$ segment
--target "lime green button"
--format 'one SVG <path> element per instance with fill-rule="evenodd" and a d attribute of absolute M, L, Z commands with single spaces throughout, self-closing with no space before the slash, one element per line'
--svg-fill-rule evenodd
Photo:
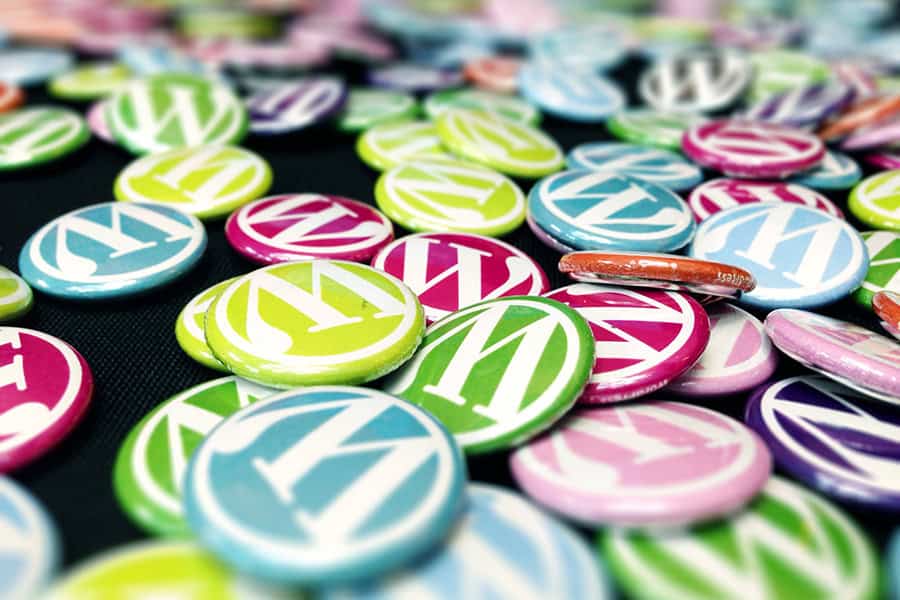
<path fill-rule="evenodd" d="M 539 125 L 541 118 L 541 113 L 535 106 L 517 96 L 507 95 L 486 91 L 465 88 L 438 91 L 429 95 L 424 102 L 424 108 L 427 115 L 430 119 L 436 119 L 447 110 L 456 108 L 460 109 L 477 110 L 500 115 L 507 118 L 532 125 Z"/>
<path fill-rule="evenodd" d="M 228 370 L 211 352 L 205 338 L 205 321 L 207 310 L 214 299 L 231 283 L 237 278 L 232 278 L 210 287 L 193 298 L 183 309 L 176 320 L 175 331 L 177 342 L 187 355 L 198 362 L 212 369 L 228 372 Z"/>
<path fill-rule="evenodd" d="M 233 377 L 224 377 L 192 387 L 166 400 L 143 418 L 129 433 L 119 451 L 114 468 L 114 489 L 120 506 L 134 523 L 152 535 L 172 537 L 186 537 L 191 534 L 183 515 L 181 497 L 183 476 L 189 460 L 200 443 L 218 423 L 239 410 L 271 394 L 276 391 Z"/>
<path fill-rule="evenodd" d="M 863 306 L 871 310 L 873 296 L 880 291 L 888 291 L 900 293 L 900 233 L 885 231 L 871 231 L 860 234 L 865 242 L 869 257 L 869 267 L 865 278 L 860 287 L 853 294 L 854 299 Z"/>
<path fill-rule="evenodd" d="M 859 220 L 875 228 L 900 231 L 900 170 L 890 170 L 868 177 L 856 185 L 850 193 L 848 206 L 852 214 L 856 216 Z"/>
<path fill-rule="evenodd" d="M 235 374 L 250 380 L 276 387 L 323 384 L 358 384 L 375 379 L 393 370 L 411 356 L 425 331 L 423 310 L 415 294 L 396 278 L 368 266 L 344 261 L 315 260 L 279 264 L 257 270 L 234 281 L 211 304 L 206 316 L 206 338 L 212 353 Z"/>
<path fill-rule="evenodd" d="M 114 193 L 119 201 L 144 202 L 170 204 L 182 211 L 204 219 L 223 217 L 239 207 L 263 195 L 272 184 L 272 172 L 266 161 L 256 154 L 242 148 L 230 146 L 197 146 L 144 156 L 134 161 L 122 171 L 115 182 Z"/>
<path fill-rule="evenodd" d="M 276 33 L 278 25 L 277 18 L 273 15 L 234 8 L 226 8 L 195 7 L 190 9 L 180 11 L 176 18 L 176 28 L 184 37 L 193 38 L 217 38 L 221 39 L 270 37 Z"/>
<path fill-rule="evenodd" d="M 823 82 L 831 76 L 831 67 L 825 62 L 809 54 L 787 50 L 765 50 L 751 54 L 751 61 L 754 67 L 755 74 L 749 93 L 749 100 L 753 102 L 761 100 L 775 94 L 799 87 Z"/>
<path fill-rule="evenodd" d="M 611 134 L 618 138 L 628 142 L 673 150 L 680 151 L 682 138 L 685 131 L 694 126 L 703 122 L 705 118 L 687 113 L 666 112 L 649 109 L 635 109 L 623 111 L 614 115 L 607 121 L 606 125 Z"/>
<path fill-rule="evenodd" d="M 33 297 L 32 290 L 24 280 L 15 273 L 4 267 L 0 266 L 0 323 L 12 320 L 23 315 L 29 311 L 33 303 Z"/>
<path fill-rule="evenodd" d="M 525 198 L 519 187 L 507 177 L 491 169 L 468 161 L 447 159 L 430 161 L 416 161 L 402 164 L 382 174 L 376 185 L 375 197 L 378 207 L 391 219 L 407 229 L 419 232 L 463 232 L 494 236 L 501 236 L 518 228 L 525 220 Z"/>
<path fill-rule="evenodd" d="M 557 171 L 563 167 L 564 159 L 559 145 L 549 136 L 533 126 L 506 118 L 494 113 L 456 109 L 452 109 L 443 113 L 436 121 L 437 134 L 447 148 L 460 156 L 510 175 L 531 178 L 537 178 Z"/>
<path fill-rule="evenodd" d="M 55 97 L 67 100 L 87 101 L 101 98 L 116 92 L 132 79 L 132 73 L 125 65 L 117 63 L 97 63 L 79 67 L 59 75 L 52 79 L 48 85 L 49 92 Z"/>
<path fill-rule="evenodd" d="M 68 109 L 45 106 L 39 106 L 16 110 L 0 115 L 0 171 L 31 167 L 62 157 L 76 150 L 89 141 L 90 131 L 84 119 L 78 114 Z"/>
<path fill-rule="evenodd" d="M 366 89 L 355 89 L 350 91 L 347 102 L 338 120 L 338 128 L 346 132 L 361 132 L 381 124 L 407 121 L 415 118 L 418 112 L 418 103 L 412 95 L 400 92 L 386 90 Z"/>
<path fill-rule="evenodd" d="M 380 124 L 369 129 L 358 138 L 356 146 L 357 154 L 367 165 L 376 170 L 382 171 L 412 160 L 429 160 L 453 157 L 442 144 L 435 127 L 431 123 L 423 121 Z"/>

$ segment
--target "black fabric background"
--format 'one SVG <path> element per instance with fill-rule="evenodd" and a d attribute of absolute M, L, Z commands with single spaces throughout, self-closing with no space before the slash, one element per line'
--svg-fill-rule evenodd
<path fill-rule="evenodd" d="M 93 403 L 85 419 L 59 447 L 31 465 L 11 474 L 43 502 L 60 529 L 65 566 L 103 550 L 145 537 L 120 511 L 112 490 L 112 469 L 118 448 L 131 427 L 154 406 L 187 387 L 221 376 L 189 359 L 175 342 L 174 322 L 181 309 L 196 294 L 219 281 L 254 269 L 228 246 L 223 235 L 223 221 L 206 222 L 209 241 L 203 260 L 178 282 L 135 299 L 93 303 L 62 301 L 37 293 L 33 311 L 14 325 L 32 328 L 58 336 L 79 350 L 91 366 L 97 383 Z M 113 180 L 133 157 L 121 149 L 94 138 L 88 146 L 64 160 L 31 170 L 0 174 L 0 264 L 17 271 L 18 253 L 29 235 L 51 219 L 82 206 L 112 200 Z M 243 145 L 267 158 L 275 174 L 270 194 L 311 192 L 342 195 L 373 204 L 373 188 L 378 174 L 365 166 L 354 153 L 355 136 L 342 134 L 329 124 L 288 137 L 247 139 Z M 543 126 L 567 151 L 579 143 L 611 138 L 602 124 L 576 124 L 545 116 Z M 549 276 L 554 287 L 568 283 L 555 269 L 559 255 L 543 246 L 525 226 L 504 239 L 536 258 Z M 469 460 L 470 476 L 475 480 L 511 485 L 505 452 Z M 851 511 L 880 547 L 898 522 L 897 516 L 869 511 Z M 875 320 L 847 299 L 822 311 L 879 330 Z M 632 85 L 643 64 L 632 60 L 611 74 L 628 87 L 631 107 L 640 104 Z M 746 396 L 718 398 L 705 404 L 740 418 Z M 343 62 L 330 65 L 328 71 L 341 73 L 353 83 L 364 82 L 361 66 Z M 39 88 L 29 90 L 29 105 L 51 102 L 61 104 Z M 803 370 L 784 358 L 779 376 Z M 829 196 L 846 212 L 846 192 L 840 192 Z M 518 182 L 527 193 L 531 182 Z M 70 104 L 83 112 L 87 104 Z M 406 233 L 396 227 L 397 237 Z"/>

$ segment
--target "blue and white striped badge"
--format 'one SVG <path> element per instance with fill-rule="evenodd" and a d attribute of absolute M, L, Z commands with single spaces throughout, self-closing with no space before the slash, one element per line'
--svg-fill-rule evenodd
<path fill-rule="evenodd" d="M 613 68 L 623 60 L 626 53 L 625 38 L 622 30 L 611 26 L 599 23 L 573 24 L 563 26 L 534 37 L 528 47 L 529 55 L 532 61 L 561 65 L 563 70 L 572 67 L 594 70 L 604 70 Z"/>
<path fill-rule="evenodd" d="M 702 181 L 702 170 L 695 164 L 687 160 L 680 155 L 666 150 L 634 144 L 610 142 L 583 143 L 570 151 L 566 158 L 567 167 L 571 169 L 587 169 L 637 177 L 676 191 L 693 188 Z"/>
<path fill-rule="evenodd" d="M 57 48 L 34 48 L 13 48 L 0 51 L 0 77 L 4 82 L 20 86 L 27 86 L 40 84 L 54 76 L 69 70 L 75 63 L 74 57 L 69 51 Z"/>
<path fill-rule="evenodd" d="M 56 531 L 44 510 L 35 499 L 11 480 L 0 475 L 0 583 L 3 599 L 8 600 L 29 600 L 39 597 L 59 563 L 59 546 Z"/>
<path fill-rule="evenodd" d="M 590 67 L 571 65 L 560 62 L 532 59 L 519 70 L 519 88 L 524 97 L 544 110 L 561 118 L 585 122 L 600 122 L 623 109 L 626 103 L 624 93 L 617 85 Z"/>
<path fill-rule="evenodd" d="M 823 161 L 815 168 L 790 178 L 789 182 L 803 185 L 820 190 L 832 190 L 849 189 L 861 179 L 862 173 L 858 164 L 851 158 L 845 154 L 835 151 L 826 151 Z"/>

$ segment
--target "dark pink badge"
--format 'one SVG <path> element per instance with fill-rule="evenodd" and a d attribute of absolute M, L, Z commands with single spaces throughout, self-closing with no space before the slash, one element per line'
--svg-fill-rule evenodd
<path fill-rule="evenodd" d="M 689 196 L 688 203 L 698 222 L 699 222 L 720 211 L 737 205 L 759 202 L 784 202 L 800 204 L 823 211 L 839 218 L 844 218 L 842 211 L 824 195 L 808 187 L 796 183 L 719 178 L 707 182 L 694 189 Z"/>
<path fill-rule="evenodd" d="M 873 166 L 885 170 L 900 169 L 900 153 L 894 152 L 882 152 L 865 155 L 864 160 Z"/>

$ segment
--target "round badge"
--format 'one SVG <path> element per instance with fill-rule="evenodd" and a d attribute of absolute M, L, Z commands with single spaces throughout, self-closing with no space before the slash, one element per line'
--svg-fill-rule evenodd
<path fill-rule="evenodd" d="M 229 285 L 237 278 L 232 278 L 221 282 L 205 290 L 193 298 L 181 311 L 176 321 L 175 330 L 176 339 L 179 345 L 188 356 L 203 365 L 214 370 L 227 372 L 229 370 L 212 353 L 206 341 L 205 334 L 205 322 L 207 310 L 214 299 Z"/>
<path fill-rule="evenodd" d="M 111 96 L 106 116 L 110 128 L 118 142 L 136 154 L 155 153 L 172 149 L 200 145 L 224 145 L 238 143 L 245 135 L 247 128 L 247 114 L 243 104 L 228 87 L 203 77 L 185 74 L 160 74 L 137 80 L 127 85 Z"/>
<path fill-rule="evenodd" d="M 798 184 L 821 190 L 842 190 L 850 188 L 860 180 L 862 173 L 860 168 L 856 161 L 844 154 L 828 150 L 820 164 L 806 172 L 802 172 L 792 177 L 789 181 Z"/>
<path fill-rule="evenodd" d="M 734 51 L 701 51 L 697 50 L 684 53 L 662 59 L 645 71 L 639 79 L 638 90 L 643 100 L 651 107 L 662 111 L 695 112 L 706 112 L 720 110 L 734 103 L 751 82 L 752 69 L 746 57 Z"/>
<path fill-rule="evenodd" d="M 579 282 L 655 288 L 673 291 L 684 291 L 706 296 L 736 298 L 743 292 L 750 292 L 755 286 L 755 279 L 747 270 L 725 264 L 688 258 L 680 255 L 636 252 L 615 252 L 582 251 L 565 254 L 559 261 L 559 270 Z"/>
<path fill-rule="evenodd" d="M 861 285 L 853 294 L 854 299 L 864 307 L 871 308 L 873 296 L 877 293 L 884 290 L 900 294 L 900 233 L 881 231 L 862 232 L 861 236 L 865 242 L 869 259 L 868 271 Z"/>
<path fill-rule="evenodd" d="M 477 303 L 452 314 L 429 327 L 422 345 L 411 360 L 387 380 L 385 387 L 387 391 L 424 408 L 439 419 L 455 436 L 458 444 L 470 455 L 513 447 L 549 428 L 573 406 L 589 377 L 594 358 L 594 341 L 587 323 L 575 311 L 556 301 L 540 297 L 512 296 Z"/>
<path fill-rule="evenodd" d="M 138 77 L 161 76 L 191 77 L 196 76 L 208 81 L 223 81 L 218 66 L 206 63 L 201 60 L 176 47 L 176 41 L 170 37 L 152 42 L 127 40 L 120 44 L 114 50 L 117 54 L 119 60 L 124 64 Z"/>
<path fill-rule="evenodd" d="M 538 226 L 530 215 L 526 213 L 526 223 L 528 227 L 540 242 L 549 248 L 559 253 L 564 254 L 574 252 L 575 250 L 554 238 Z"/>
<path fill-rule="evenodd" d="M 858 151 L 877 148 L 894 146 L 900 142 L 900 125 L 895 121 L 890 121 L 885 123 L 880 123 L 855 131 L 842 140 L 840 144 L 841 148 L 848 151 Z"/>
<path fill-rule="evenodd" d="M 756 101 L 800 87 L 809 86 L 826 81 L 831 75 L 831 69 L 828 63 L 812 55 L 794 51 L 779 49 L 755 52 L 750 55 L 750 60 L 754 73 L 752 85 L 748 94 L 750 101 Z"/>
<path fill-rule="evenodd" d="M 34 166 L 58 159 L 79 149 L 90 140 L 90 132 L 83 118 L 77 113 L 68 109 L 46 106 L 30 106 L 21 109 L 0 114 L 0 171 L 20 169 Z"/>
<path fill-rule="evenodd" d="M 272 172 L 266 161 L 259 156 L 242 148 L 230 146 L 193 146 L 140 157 L 124 169 L 115 181 L 114 194 L 119 201 L 166 204 L 202 219 L 211 219 L 224 216 L 265 193 L 272 183 Z"/>
<path fill-rule="evenodd" d="M 389 220 L 374 208 L 361 202 L 342 197 L 316 194 L 291 194 L 268 197 L 249 204 L 234 212 L 225 225 L 225 235 L 230 245 L 247 259 L 257 263 L 268 264 L 314 258 L 329 258 L 359 261 L 368 261 L 381 248 L 393 239 L 393 229 Z"/>
<path fill-rule="evenodd" d="M 568 24 L 533 37 L 529 42 L 528 49 L 532 61 L 559 64 L 561 69 L 584 68 L 595 70 L 606 70 L 614 67 L 624 59 L 626 51 L 625 36 L 620 29 L 601 23 Z"/>
<path fill-rule="evenodd" d="M 476 58 L 466 63 L 464 67 L 464 77 L 478 87 L 490 91 L 501 93 L 514 93 L 518 88 L 518 73 L 523 63 L 521 59 L 511 56 L 489 56 Z"/>
<path fill-rule="evenodd" d="M 861 128 L 888 121 L 900 114 L 900 94 L 878 95 L 872 98 L 865 99 L 853 105 L 839 116 L 819 130 L 818 136 L 825 141 L 830 142 L 843 137 Z"/>
<path fill-rule="evenodd" d="M 636 177 L 676 191 L 693 188 L 704 179 L 701 169 L 678 154 L 667 150 L 633 144 L 609 142 L 594 142 L 579 145 L 570 151 L 566 158 L 566 164 L 569 169 L 586 169 Z"/>
<path fill-rule="evenodd" d="M 770 476 L 772 460 L 768 450 L 758 436 L 738 421 L 709 409 L 676 402 L 658 402 L 576 410 L 551 432 L 515 450 L 509 459 L 513 478 L 525 492 L 544 506 L 588 526 L 683 526 L 729 514 L 743 506 L 759 492 Z"/>
<path fill-rule="evenodd" d="M 88 110 L 86 116 L 86 121 L 91 132 L 98 138 L 106 143 L 115 144 L 116 140 L 109 128 L 106 117 L 108 104 L 108 100 L 104 99 L 93 103 Z"/>
<path fill-rule="evenodd" d="M 337 124 L 339 129 L 346 132 L 361 132 L 381 124 L 408 121 L 414 119 L 418 113 L 418 103 L 414 97 L 405 93 L 386 90 L 368 89 L 354 89 L 349 92 L 346 103 L 338 119 Z"/>
<path fill-rule="evenodd" d="M 3 552 L 2 569 L 4 596 L 12 600 L 26 600 L 39 597 L 50 580 L 60 560 L 58 534 L 44 508 L 23 488 L 10 479 L 0 476 L 0 528 L 3 532 Z"/>
<path fill-rule="evenodd" d="M 900 153 L 892 152 L 881 152 L 865 155 L 864 159 L 867 163 L 881 170 L 889 170 L 900 169 Z"/>
<path fill-rule="evenodd" d="M 375 170 L 383 171 L 413 160 L 431 161 L 437 159 L 454 159 L 453 155 L 444 147 L 433 124 L 422 121 L 380 124 L 365 131 L 358 139 L 356 145 L 356 152 L 363 162 Z"/>
<path fill-rule="evenodd" d="M 775 346 L 785 354 L 804 365 L 818 371 L 847 386 L 879 399 L 900 405 L 900 344 L 891 339 L 851 323 L 805 311 L 788 309 L 780 309 L 768 314 L 765 323 L 766 331 Z"/>
<path fill-rule="evenodd" d="M 632 250 L 654 252 L 666 252 L 681 248 L 690 241 L 694 233 L 695 225 L 690 209 L 677 195 L 665 188 L 645 180 L 627 175 L 583 170 L 567 170 L 545 178 L 533 186 L 528 196 L 528 212 L 536 224 L 554 238 L 575 249 Z"/>
<path fill-rule="evenodd" d="M 688 197 L 688 203 L 698 223 L 703 221 L 712 215 L 732 207 L 748 204 L 768 202 L 773 203 L 787 203 L 798 204 L 819 210 L 843 220 L 844 215 L 834 203 L 822 194 L 797 183 L 717 178 L 706 182 L 694 189 Z"/>
<path fill-rule="evenodd" d="M 201 223 L 194 217 L 169 206 L 154 204 L 109 202 L 80 208 L 55 219 L 41 228 L 30 237 L 20 253 L 19 268 L 22 277 L 38 290 L 51 295 L 75 299 L 101 299 L 119 297 L 148 291 L 166 284 L 187 272 L 199 261 L 206 247 L 206 233 Z"/>
<path fill-rule="evenodd" d="M 34 330 L 12 327 L 0 327 L 0 362 L 3 366 L 3 376 L 0 388 L 0 405 L 3 409 L 3 435 L 0 439 L 0 473 L 12 471 L 32 461 L 47 452 L 64 438 L 81 419 L 89 405 L 93 390 L 93 377 L 85 360 L 75 349 L 53 336 Z"/>
<path fill-rule="evenodd" d="M 51 95 L 64 100 L 86 101 L 101 98 L 114 93 L 130 81 L 132 76 L 131 71 L 124 65 L 117 63 L 100 63 L 81 66 L 73 70 L 62 73 L 53 78 L 48 85 L 48 89 Z"/>
<path fill-rule="evenodd" d="M 731 304 L 720 303 L 707 308 L 710 325 L 710 338 L 706 349 L 698 362 L 680 377 L 668 385 L 667 390 L 681 395 L 695 397 L 717 397 L 747 391 L 761 384 L 771 377 L 777 367 L 778 357 L 761 323 L 753 315 Z"/>
<path fill-rule="evenodd" d="M 876 228 L 900 231 L 900 170 L 891 170 L 868 177 L 855 186 L 850 194 L 848 205 L 851 212 L 861 221 Z"/>
<path fill-rule="evenodd" d="M 430 119 L 436 119 L 447 110 L 454 109 L 476 110 L 498 115 L 517 121 L 537 126 L 541 119 L 541 114 L 533 105 L 515 96 L 463 88 L 434 92 L 425 99 L 423 106 L 426 114 Z"/>
<path fill-rule="evenodd" d="M 416 566 L 354 588 L 324 591 L 323 600 L 385 600 L 401 598 L 409 589 L 435 600 L 450 600 L 460 597 L 461 589 L 476 590 L 495 598 L 539 598 L 543 600 L 569 600 L 573 599 L 608 600 L 614 597 L 604 568 L 590 553 L 582 539 L 565 526 L 508 489 L 481 484 L 469 484 L 467 491 L 467 507 L 459 523 L 445 543 L 429 558 Z"/>
<path fill-rule="evenodd" d="M 18 107 L 25 102 L 25 95 L 22 89 L 11 83 L 5 82 L 0 82 L 0 113 L 6 112 Z"/>
<path fill-rule="evenodd" d="M 372 266 L 396 277 L 405 283 L 418 297 L 423 306 L 426 320 L 429 324 L 461 309 L 481 301 L 508 296 L 538 296 L 549 290 L 549 281 L 541 267 L 530 257 L 518 249 L 501 241 L 477 235 L 452 233 L 426 233 L 404 237 L 383 248 L 372 261 Z"/>
<path fill-rule="evenodd" d="M 894 411 L 878 410 L 881 405 L 825 378 L 803 376 L 782 380 L 757 390 L 746 405 L 746 423 L 765 439 L 779 468 L 813 488 L 842 501 L 885 509 L 895 509 L 900 503 L 900 482 L 890 474 L 900 468 L 900 420 Z"/>
<path fill-rule="evenodd" d="M 882 326 L 892 335 L 900 341 L 900 293 L 888 291 L 881 291 L 873 296 L 872 305 L 875 312 L 882 321 Z"/>
<path fill-rule="evenodd" d="M 274 394 L 274 390 L 253 384 L 235 377 L 223 377 L 189 388 L 161 403 L 132 429 L 118 452 L 114 469 L 114 490 L 120 505 L 131 521 L 150 534 L 167 537 L 190 537 L 190 531 L 184 519 L 182 505 L 182 486 L 184 473 L 191 456 L 202 441 L 218 424 L 237 411 L 265 397 Z"/>
<path fill-rule="evenodd" d="M 291 133 L 317 124 L 341 110 L 347 99 L 347 88 L 343 81 L 334 77 L 308 77 L 303 79 L 262 87 L 245 100 L 250 120 L 250 132 L 257 134 L 274 135 Z"/>
<path fill-rule="evenodd" d="M 378 207 L 394 221 L 412 231 L 460 232 L 494 236 L 500 236 L 515 230 L 522 224 L 525 216 L 525 198 L 517 184 L 502 174 L 477 164 L 462 160 L 437 160 L 404 163 L 382 174 L 375 187 L 375 199 Z"/>
<path fill-rule="evenodd" d="M 649 109 L 630 109 L 613 114 L 606 122 L 606 127 L 612 135 L 624 141 L 640 145 L 680 151 L 683 135 L 688 129 L 706 121 L 703 117 L 686 113 L 660 111 Z"/>
<path fill-rule="evenodd" d="M 279 264 L 257 270 L 234 281 L 210 304 L 206 319 L 206 339 L 213 354 L 238 376 L 274 387 L 289 387 L 327 383 L 357 384 L 376 379 L 395 369 L 412 355 L 424 333 L 424 317 L 422 308 L 413 292 L 395 278 L 368 266 L 342 261 L 315 260 Z"/>
<path fill-rule="evenodd" d="M 540 130 L 525 123 L 514 121 L 493 113 L 456 109 L 452 109 L 443 113 L 435 122 L 438 135 L 445 146 L 461 157 L 480 163 L 509 175 L 527 178 L 537 178 L 559 170 L 563 165 L 563 154 L 558 144 L 549 136 Z"/>
<path fill-rule="evenodd" d="M 439 543 L 454 525 L 464 502 L 465 465 L 452 436 L 429 414 L 406 401 L 369 388 L 318 386 L 284 392 L 242 409 L 217 426 L 197 448 L 186 473 L 184 494 L 187 520 L 202 543 L 235 568 L 269 579 L 294 584 L 333 584 L 377 576 L 411 561 Z"/>
<path fill-rule="evenodd" d="M 3 49 L 0 53 L 0 71 L 3 75 L 3 80 L 7 85 L 28 86 L 40 84 L 54 76 L 66 71 L 72 67 L 75 61 L 73 56 L 69 51 L 55 48 L 34 48 Z"/>
<path fill-rule="evenodd" d="M 624 108 L 626 101 L 625 95 L 615 83 L 589 67 L 564 66 L 557 62 L 530 61 L 523 66 L 518 73 L 520 94 L 545 111 L 563 119 L 589 123 L 600 122 Z"/>
<path fill-rule="evenodd" d="M 33 294 L 31 289 L 23 279 L 5 267 L 0 266 L 0 323 L 16 319 L 29 311 L 33 303 Z"/>
<path fill-rule="evenodd" d="M 833 83 L 821 83 L 791 88 L 784 92 L 764 98 L 742 113 L 742 117 L 749 120 L 783 124 L 798 127 L 815 127 L 832 115 L 841 113 L 850 103 L 855 95 L 854 90 L 847 84 Z"/>
<path fill-rule="evenodd" d="M 694 600 L 784 600 L 800 597 L 839 600 L 873 600 L 878 597 L 879 571 L 874 548 L 857 525 L 840 510 L 819 496 L 781 478 L 773 476 L 749 507 L 731 518 L 682 531 L 636 532 L 614 529 L 601 532 L 598 541 L 603 557 L 618 581 L 635 600 L 686 598 Z"/>
<path fill-rule="evenodd" d="M 596 347 L 596 356 L 591 377 L 579 401 L 584 404 L 606 404 L 640 397 L 662 388 L 695 364 L 706 348 L 710 335 L 710 324 L 704 309 L 695 299 L 678 292 L 634 289 L 579 283 L 560 288 L 545 295 L 574 309 L 588 321 Z"/>
<path fill-rule="evenodd" d="M 461 72 L 454 69 L 443 69 L 412 63 L 392 63 L 387 65 L 374 68 L 369 71 L 368 76 L 369 82 L 380 87 L 411 93 L 417 93 L 426 92 L 453 87 L 460 85 L 463 81 Z"/>
<path fill-rule="evenodd" d="M 720 119 L 707 122 L 691 128 L 685 133 L 682 144 L 683 151 L 693 160 L 704 167 L 719 170 L 729 176 L 755 178 L 783 178 L 817 166 L 824 159 L 825 147 L 818 138 L 804 131 L 776 124 L 734 119 Z"/>
<path fill-rule="evenodd" d="M 687 253 L 692 257 L 735 265 L 752 273 L 757 281 L 757 288 L 741 297 L 742 302 L 755 307 L 769 309 L 785 307 L 808 308 L 821 306 L 844 297 L 857 288 L 864 279 L 868 261 L 864 242 L 858 233 L 847 223 L 822 211 L 791 203 L 764 202 L 745 205 L 717 213 L 701 223 Z"/>

